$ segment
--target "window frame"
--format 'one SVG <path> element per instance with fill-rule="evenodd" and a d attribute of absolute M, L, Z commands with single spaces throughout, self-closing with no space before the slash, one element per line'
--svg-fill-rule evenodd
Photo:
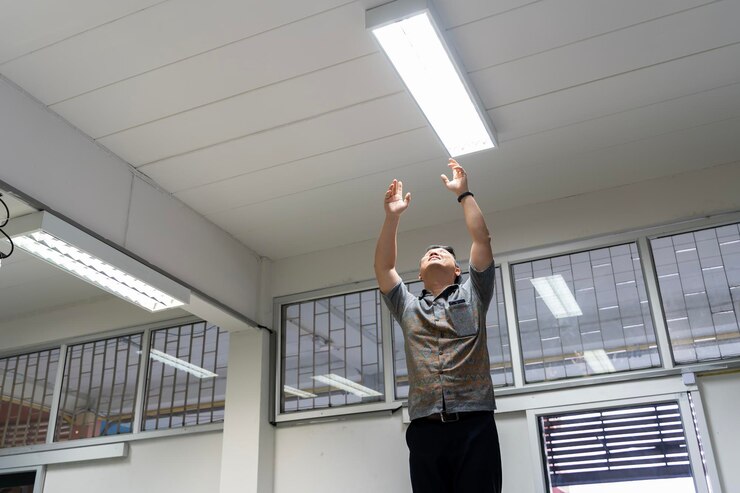
<path fill-rule="evenodd" d="M 529 409 L 526 412 L 529 445 L 532 461 L 539 469 L 540 474 L 535 474 L 533 478 L 536 490 L 546 492 L 549 486 L 546 453 L 542 447 L 539 424 L 539 418 L 546 415 L 595 410 L 600 410 L 644 404 L 659 404 L 672 401 L 678 403 L 685 434 L 694 485 L 697 493 L 721 492 L 716 467 L 713 461 L 702 462 L 697 426 L 702 432 L 706 450 L 711 454 L 712 448 L 705 417 L 703 411 L 698 411 L 701 407 L 701 400 L 698 389 L 694 388 L 685 392 L 675 392 L 660 393 L 656 387 L 656 393 L 629 398 L 604 401 L 602 397 L 595 393 L 591 395 L 596 399 L 577 404 Z M 697 412 L 693 414 L 690 399 L 697 400 Z"/>
<path fill-rule="evenodd" d="M 0 351 L 0 357 L 5 357 L 58 348 L 60 352 L 59 367 L 54 384 L 53 398 L 49 416 L 56 417 L 60 403 L 63 378 L 67 359 L 67 350 L 69 346 L 136 334 L 142 334 L 142 346 L 139 364 L 139 373 L 137 381 L 132 432 L 124 434 L 94 437 L 58 442 L 53 441 L 56 430 L 56 418 L 50 420 L 45 443 L 25 446 L 0 449 L 0 458 L 22 454 L 61 451 L 83 447 L 89 447 L 93 455 L 99 454 L 101 458 L 109 457 L 104 447 L 98 452 L 92 452 L 95 446 L 129 442 L 139 440 L 208 432 L 221 432 L 224 428 L 224 422 L 220 422 L 175 428 L 145 431 L 141 429 L 142 418 L 144 413 L 144 395 L 148 374 L 150 338 L 152 331 L 204 321 L 198 317 L 190 315 L 182 317 L 115 329 L 97 333 L 67 338 Z"/>
<path fill-rule="evenodd" d="M 569 241 L 558 242 L 537 247 L 494 254 L 494 261 L 502 276 L 504 305 L 507 321 L 513 379 L 513 385 L 497 388 L 493 391 L 497 398 L 569 388 L 580 388 L 608 383 L 657 378 L 689 372 L 706 371 L 740 367 L 740 357 L 730 359 L 680 364 L 675 363 L 663 311 L 650 240 L 659 237 L 721 226 L 740 222 L 740 210 L 706 217 L 689 219 L 638 229 L 631 229 Z M 657 350 L 661 361 L 661 367 L 551 381 L 527 383 L 524 378 L 523 358 L 516 311 L 516 304 L 512 270 L 512 264 L 537 260 L 619 245 L 627 243 L 636 243 L 650 311 L 656 337 Z M 382 353 L 384 360 L 385 396 L 382 402 L 316 410 L 285 413 L 280 411 L 282 356 L 282 305 L 332 296 L 343 295 L 378 287 L 374 278 L 273 298 L 273 324 L 277 340 L 274 353 L 275 367 L 271 376 L 274 381 L 272 404 L 274 411 L 273 419 L 276 424 L 298 421 L 314 420 L 377 412 L 394 412 L 401 408 L 407 408 L 407 399 L 395 400 L 392 330 L 389 309 L 381 302 L 381 324 L 383 339 Z M 418 270 L 400 273 L 403 282 L 418 281 Z M 460 259 L 461 264 L 467 263 L 467 259 Z"/>

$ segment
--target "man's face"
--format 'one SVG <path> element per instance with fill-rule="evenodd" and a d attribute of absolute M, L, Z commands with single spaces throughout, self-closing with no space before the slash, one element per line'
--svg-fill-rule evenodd
<path fill-rule="evenodd" d="M 419 276 L 422 280 L 431 270 L 435 271 L 435 275 L 449 275 L 453 278 L 459 275 L 460 269 L 457 267 L 455 259 L 452 254 L 443 248 L 432 248 L 426 252 L 420 261 L 420 274 Z"/>

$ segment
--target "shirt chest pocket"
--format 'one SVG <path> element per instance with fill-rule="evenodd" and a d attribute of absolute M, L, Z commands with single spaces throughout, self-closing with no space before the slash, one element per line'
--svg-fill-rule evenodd
<path fill-rule="evenodd" d="M 453 328 L 459 337 L 463 337 L 475 335 L 478 331 L 478 328 L 475 319 L 472 306 L 468 302 L 464 301 L 462 302 L 453 302 L 448 306 L 449 319 Z"/>

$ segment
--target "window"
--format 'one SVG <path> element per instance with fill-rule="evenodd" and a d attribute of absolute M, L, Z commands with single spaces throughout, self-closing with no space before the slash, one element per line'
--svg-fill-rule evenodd
<path fill-rule="evenodd" d="M 542 445 L 546 459 L 546 473 L 551 493 L 595 493 L 633 491 L 669 491 L 673 493 L 695 493 L 689 450 L 678 403 L 674 401 L 652 404 L 646 404 L 615 408 L 595 409 L 570 413 L 539 416 L 538 421 Z"/>
<path fill-rule="evenodd" d="M 342 406 L 383 400 L 384 386 L 382 343 L 382 333 L 380 325 L 380 295 L 377 288 L 360 292 L 283 305 L 282 310 L 282 376 L 281 411 L 286 412 Z"/>
<path fill-rule="evenodd" d="M 514 282 L 515 300 L 524 364 L 526 382 L 536 382 L 661 366 L 636 243 L 631 243 L 605 248 L 515 264 L 512 268 Z"/>
<path fill-rule="evenodd" d="M 505 386 L 513 384 L 513 377 L 511 365 L 511 354 L 509 349 L 508 330 L 505 312 L 502 283 L 500 273 L 500 268 L 496 266 L 494 295 L 486 316 L 487 344 L 489 353 L 491 373 L 494 386 Z M 408 395 L 408 377 L 403 335 L 400 325 L 392 319 L 395 389 L 395 399 L 406 399 Z M 408 290 L 415 295 L 420 295 L 424 284 L 420 281 L 407 283 Z M 463 273 L 463 281 L 468 279 L 468 273 Z"/>
<path fill-rule="evenodd" d="M 0 448 L 23 446 L 44 443 L 46 439 L 53 394 L 54 383 L 58 369 L 59 359 L 59 348 L 9 357 L 0 359 Z"/>
<path fill-rule="evenodd" d="M 152 331 L 148 369 L 143 429 L 148 430 L 179 427 L 223 421 L 224 417 L 228 348 L 229 339 L 228 332 L 204 321 Z"/>
<path fill-rule="evenodd" d="M 676 363 L 691 363 L 705 360 L 720 359 L 740 356 L 740 330 L 737 323 L 740 312 L 740 225 L 734 224 L 725 226 L 658 238 L 651 241 L 652 248 L 664 313 Z"/>
<path fill-rule="evenodd" d="M 75 345 L 68 347 L 54 441 L 62 441 L 99 436 L 130 433 L 132 429 L 142 338 L 142 333 Z"/>

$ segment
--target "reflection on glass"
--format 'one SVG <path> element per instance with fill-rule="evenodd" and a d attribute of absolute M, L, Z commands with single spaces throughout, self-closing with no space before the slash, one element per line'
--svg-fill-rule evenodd
<path fill-rule="evenodd" d="M 142 425 L 144 430 L 163 429 L 224 421 L 229 333 L 217 326 L 203 321 L 152 331 L 145 406 L 145 417 Z"/>
<path fill-rule="evenodd" d="M 282 309 L 282 378 L 281 411 L 288 412 L 341 406 L 382 400 L 384 385 L 379 291 L 377 289 L 284 305 Z"/>
<path fill-rule="evenodd" d="M 130 433 L 132 424 L 139 367 L 142 334 L 131 335 L 75 345 L 68 347 L 56 428 L 55 441 L 62 441 L 108 435 Z"/>
<path fill-rule="evenodd" d="M 725 226 L 659 238 L 651 241 L 663 308 L 676 363 L 690 363 L 707 360 L 735 357 L 740 356 L 740 329 L 738 325 L 740 314 L 740 231 L 738 223 Z"/>
<path fill-rule="evenodd" d="M 632 243 L 584 252 L 521 263 L 513 265 L 512 271 L 515 288 L 515 300 L 524 364 L 525 378 L 528 383 L 654 367 L 661 365 L 636 244 Z"/>

